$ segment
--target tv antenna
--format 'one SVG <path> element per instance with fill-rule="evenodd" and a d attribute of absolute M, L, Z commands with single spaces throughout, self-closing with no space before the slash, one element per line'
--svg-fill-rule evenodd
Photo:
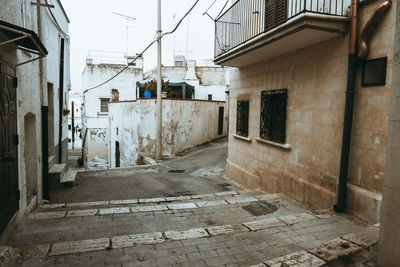
<path fill-rule="evenodd" d="M 129 16 L 122 14 L 114 12 L 112 12 L 113 14 L 121 17 L 125 19 L 126 19 L 126 55 L 128 58 L 129 54 L 129 28 L 130 28 L 129 24 L 131 21 L 135 21 L 136 19 L 135 17 Z"/>

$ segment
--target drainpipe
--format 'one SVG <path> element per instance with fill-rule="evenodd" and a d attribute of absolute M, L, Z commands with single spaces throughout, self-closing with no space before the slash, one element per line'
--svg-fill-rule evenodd
<path fill-rule="evenodd" d="M 358 18 L 358 7 L 359 3 L 358 0 L 351 0 L 351 24 L 350 41 L 348 65 L 348 72 L 344 120 L 341 155 L 339 181 L 337 195 L 337 202 L 334 206 L 334 210 L 337 212 L 344 212 L 346 208 L 346 201 L 347 183 L 351 137 L 353 113 L 355 88 L 356 84 L 356 73 L 358 65 L 366 56 L 368 52 L 368 39 L 385 13 L 392 4 L 392 0 L 386 0 L 377 7 L 374 13 L 365 26 L 360 36 L 360 43 L 358 56 L 356 53 Z"/>
<path fill-rule="evenodd" d="M 39 61 L 39 73 L 41 96 L 41 127 L 42 125 L 41 133 L 42 149 L 41 154 L 42 152 L 42 194 L 41 198 L 46 200 L 50 200 L 48 188 L 48 174 L 49 170 L 48 155 L 48 105 L 45 92 L 45 88 L 44 84 L 45 80 L 44 73 L 44 60 L 42 57 Z M 42 40 L 42 28 L 41 9 L 40 0 L 37 0 L 36 5 L 37 3 L 37 17 L 38 37 Z"/>

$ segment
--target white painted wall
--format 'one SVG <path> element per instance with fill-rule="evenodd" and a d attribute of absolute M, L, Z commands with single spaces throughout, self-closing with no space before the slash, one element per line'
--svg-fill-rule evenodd
<path fill-rule="evenodd" d="M 194 99 L 204 100 L 208 100 L 208 95 L 212 94 L 212 100 L 221 101 L 226 101 L 226 96 L 225 91 L 228 90 L 230 79 L 227 79 L 229 72 L 229 68 L 214 65 L 212 60 L 197 60 L 199 61 L 187 60 L 187 66 L 162 66 L 162 76 L 182 79 L 189 84 L 195 87 L 195 92 Z M 146 79 L 156 78 L 156 69 L 153 69 L 144 75 Z"/>
<path fill-rule="evenodd" d="M 64 39 L 64 63 L 63 102 L 63 110 L 68 110 L 69 96 L 69 92 L 71 87 L 70 76 L 70 40 L 68 28 L 69 23 L 58 0 L 48 0 L 49 4 L 56 6 L 52 10 L 58 24 L 56 24 L 47 8 L 43 8 L 43 36 L 42 41 L 49 52 L 45 60 L 44 64 L 46 72 L 47 82 L 52 83 L 54 87 L 53 101 L 54 105 L 54 124 L 48 126 L 54 128 L 54 142 L 55 146 L 62 146 L 62 142 L 65 143 L 68 136 L 68 115 L 62 115 L 62 130 L 61 141 L 59 136 L 60 130 L 59 126 L 60 122 L 60 101 L 59 103 L 60 95 L 60 63 L 61 39 Z M 63 162 L 66 163 L 68 151 L 64 146 L 63 155 Z M 45 92 L 44 98 L 47 102 L 47 92 Z M 57 156 L 58 151 L 55 151 Z"/>
<path fill-rule="evenodd" d="M 69 107 L 70 113 L 68 117 L 68 125 L 71 125 L 71 129 L 68 130 L 68 137 L 71 142 L 69 142 L 69 149 L 73 148 L 72 147 L 72 102 L 74 102 L 74 115 L 75 135 L 75 139 L 74 148 L 81 148 L 82 146 L 82 140 L 80 137 L 81 134 L 83 134 L 82 129 L 82 109 L 83 97 L 79 92 L 75 92 L 71 94 L 70 93 L 69 102 Z"/>
<path fill-rule="evenodd" d="M 88 135 L 91 131 L 98 129 L 108 129 L 109 125 L 108 116 L 108 112 L 101 112 L 101 99 L 111 99 L 111 89 L 117 89 L 119 92 L 119 99 L 123 101 L 136 99 L 136 83 L 143 79 L 143 61 L 141 58 L 137 60 L 136 65 L 130 67 L 110 82 L 100 87 L 93 90 L 87 90 L 99 84 L 113 76 L 118 72 L 122 70 L 126 65 L 121 64 L 121 60 L 117 60 L 115 65 L 110 63 L 116 58 L 111 58 L 105 56 L 106 52 L 102 53 L 95 53 L 95 55 L 91 52 L 87 59 L 87 64 L 82 74 L 83 105 L 82 124 L 82 136 L 88 128 Z M 108 152 L 104 149 L 99 150 L 98 146 L 101 145 L 97 142 L 92 142 L 88 139 L 89 144 L 82 144 L 87 147 L 84 150 L 84 160 L 91 161 L 95 156 L 108 161 Z M 104 148 L 105 144 L 100 146 Z"/>
<path fill-rule="evenodd" d="M 18 155 L 18 180 L 20 195 L 19 211 L 16 217 L 18 219 L 25 213 L 33 209 L 36 205 L 42 201 L 42 161 L 48 159 L 42 159 L 41 105 L 47 105 L 47 93 L 41 91 L 40 87 L 39 68 L 39 61 L 34 61 L 16 68 L 17 64 L 37 57 L 26 52 L 22 52 L 12 45 L 0 46 L 0 60 L 11 66 L 15 67 L 18 80 L 17 97 L 17 132 L 19 136 Z M 0 20 L 1 20 L 38 32 L 36 6 L 32 5 L 30 0 L 0 0 Z M 43 36 L 42 41 L 46 47 L 49 53 L 47 57 L 44 61 L 48 68 L 45 67 L 45 84 L 47 81 L 46 76 L 50 81 L 57 79 L 59 73 L 53 73 L 53 70 L 59 68 L 52 65 L 55 58 L 58 58 L 59 52 L 56 39 L 60 34 L 53 31 L 54 24 L 50 21 L 46 12 L 42 12 L 42 22 Z M 66 20 L 64 15 L 61 11 L 61 7 L 58 1 L 52 0 L 48 2 L 55 5 L 53 11 L 59 23 L 64 30 L 68 32 Z M 37 154 L 29 158 L 29 163 L 30 169 L 26 169 L 25 154 L 27 145 L 25 141 L 31 136 L 35 136 L 33 143 Z M 66 53 L 65 80 L 69 83 L 69 52 Z M 28 121 L 33 122 L 33 130 L 29 131 L 29 136 L 26 132 L 25 118 L 29 118 Z M 36 188 L 33 189 L 34 196 L 28 199 L 28 185 L 33 183 Z M 26 180 L 29 172 L 30 177 L 36 177 L 35 181 Z M 64 87 L 68 90 L 68 84 Z M 67 124 L 63 127 L 67 130 Z M 67 46 L 66 51 L 70 51 Z M 43 92 L 43 99 L 41 98 Z"/>
<path fill-rule="evenodd" d="M 227 131 L 227 122 L 225 102 L 190 100 L 169 100 L 163 100 L 163 156 L 173 156 L 185 150 L 210 141 L 219 137 L 225 136 Z M 140 159 L 139 154 L 151 157 L 155 155 L 156 134 L 155 103 L 155 99 L 138 99 L 137 101 L 121 102 L 113 102 L 109 104 L 110 132 L 110 166 L 115 168 L 115 162 L 116 142 L 120 142 L 120 153 L 121 167 L 135 166 Z M 224 127 L 222 135 L 218 135 L 218 117 L 219 107 L 225 107 L 224 118 Z"/>

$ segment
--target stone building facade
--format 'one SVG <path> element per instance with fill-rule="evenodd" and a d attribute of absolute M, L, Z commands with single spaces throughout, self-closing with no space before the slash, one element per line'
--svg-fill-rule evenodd
<path fill-rule="evenodd" d="M 238 68 L 231 70 L 229 145 L 226 174 L 230 178 L 249 188 L 261 188 L 270 192 L 281 192 L 316 209 L 332 209 L 337 199 L 338 181 L 340 166 L 349 51 L 350 25 L 348 2 L 342 7 L 335 9 L 321 8 L 315 11 L 313 4 L 319 1 L 301 1 L 306 10 L 300 10 L 298 16 L 287 17 L 285 21 L 278 22 L 269 29 L 262 28 L 260 32 L 238 32 L 217 23 L 215 63 Z M 369 222 L 378 222 L 383 184 L 393 57 L 395 6 L 398 2 L 393 0 L 392 7 L 388 9 L 379 24 L 375 25 L 374 32 L 369 42 L 369 52 L 365 60 L 360 62 L 357 72 L 347 188 L 347 212 Z M 359 26 L 357 34 L 361 39 L 362 30 L 381 1 L 361 1 L 359 8 Z M 240 40 L 235 44 L 229 43 L 235 39 L 225 40 L 223 49 L 219 45 L 225 30 L 238 36 L 242 33 L 248 41 L 244 43 Z M 377 71 L 385 74 L 379 83 L 369 83 L 371 73 L 369 67 L 378 62 Z M 218 19 L 225 22 L 234 21 L 233 11 L 240 12 L 234 7 Z M 243 122 L 247 118 L 247 132 L 243 133 Z M 259 25 L 257 18 L 246 25 Z M 287 8 L 291 7 L 289 0 Z"/>

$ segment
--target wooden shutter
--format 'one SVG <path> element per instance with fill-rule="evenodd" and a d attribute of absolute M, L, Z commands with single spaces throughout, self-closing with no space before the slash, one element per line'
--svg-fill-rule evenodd
<path fill-rule="evenodd" d="M 265 27 L 266 31 L 268 31 L 283 23 L 285 23 L 287 19 L 287 0 L 266 0 L 266 8 Z"/>

